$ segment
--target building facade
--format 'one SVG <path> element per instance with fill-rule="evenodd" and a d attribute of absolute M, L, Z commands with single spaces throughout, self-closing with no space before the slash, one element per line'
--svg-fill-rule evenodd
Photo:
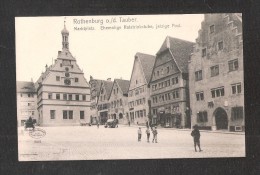
<path fill-rule="evenodd" d="M 243 51 L 242 28 L 242 18 L 241 14 L 204 14 L 204 20 L 201 24 L 201 29 L 195 45 L 194 52 L 189 63 L 190 95 L 190 100 L 192 112 L 192 125 L 197 124 L 202 129 L 220 130 L 221 129 L 233 131 L 244 131 L 244 94 L 243 61 Z"/>
<path fill-rule="evenodd" d="M 101 84 L 97 103 L 98 119 L 100 124 L 105 124 L 108 118 L 108 112 L 110 103 L 109 102 L 109 96 L 111 92 L 113 84 L 114 83 L 110 80 L 112 79 L 108 79 L 108 81 L 102 81 Z"/>
<path fill-rule="evenodd" d="M 37 94 L 33 82 L 17 81 L 17 85 L 16 83 L 17 89 L 17 125 L 20 126 L 24 126 L 25 121 L 29 119 L 29 117 L 32 117 L 34 123 L 36 123 L 38 122 L 37 99 Z"/>
<path fill-rule="evenodd" d="M 189 92 L 188 88 L 189 83 L 188 78 L 188 61 L 192 52 L 194 43 L 192 42 L 170 37 L 168 36 L 157 53 L 152 73 L 152 76 L 150 81 L 151 95 L 152 121 L 153 124 L 161 125 L 163 127 L 185 127 L 190 128 L 189 102 Z"/>
<path fill-rule="evenodd" d="M 58 56 L 54 64 L 48 67 L 46 64 L 46 70 L 42 74 L 38 80 L 35 85 L 37 92 L 38 119 L 41 126 L 45 126 L 72 125 L 78 125 L 82 122 L 90 121 L 90 90 L 89 85 L 84 76 L 83 72 L 76 63 L 76 59 L 72 55 L 69 50 L 69 33 L 64 23 L 64 28 L 61 32 L 62 36 L 62 51 L 58 51 Z"/>
<path fill-rule="evenodd" d="M 150 55 L 141 53 L 136 53 L 133 67 L 131 76 L 129 89 L 128 92 L 128 108 L 129 106 L 128 120 L 133 124 L 141 124 L 141 125 L 145 124 L 150 121 L 149 120 L 148 114 L 150 113 L 150 108 L 149 104 L 150 98 L 150 92 L 149 83 L 151 76 L 153 67 L 155 60 L 155 56 Z"/>
<path fill-rule="evenodd" d="M 109 97 L 109 102 L 110 104 L 108 112 L 108 117 L 112 119 L 118 119 L 120 125 L 121 124 L 127 124 L 128 122 L 128 115 L 127 117 L 128 111 L 128 91 L 130 82 L 129 80 L 115 79 L 114 80 L 113 85 Z"/>
<path fill-rule="evenodd" d="M 100 91 L 101 84 L 103 80 L 95 79 L 91 76 L 90 77 L 90 82 L 89 80 L 90 90 L 90 119 L 89 123 L 93 124 L 97 124 L 98 120 L 99 122 L 98 113 L 98 108 L 97 101 L 98 103 L 98 98 Z"/>

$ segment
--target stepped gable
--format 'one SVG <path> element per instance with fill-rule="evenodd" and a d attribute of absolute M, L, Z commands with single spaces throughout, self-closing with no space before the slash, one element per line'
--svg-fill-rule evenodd
<path fill-rule="evenodd" d="M 123 93 L 123 95 L 127 95 L 128 94 L 129 84 L 130 86 L 130 81 L 128 80 L 119 79 L 115 79 L 115 80 L 122 91 Z"/>
<path fill-rule="evenodd" d="M 42 83 L 43 81 L 47 76 L 50 72 L 52 65 L 48 67 L 47 66 L 46 64 L 46 68 L 45 72 L 42 72 L 41 76 L 39 78 L 36 83 L 36 85 L 38 85 Z"/>
<path fill-rule="evenodd" d="M 175 61 L 179 68 L 181 72 L 186 73 L 188 73 L 188 62 L 190 58 L 190 56 L 193 51 L 193 47 L 195 44 L 196 43 L 180 39 L 167 36 L 164 42 L 159 50 L 156 55 L 158 55 L 166 50 L 170 50 L 173 56 Z"/>
<path fill-rule="evenodd" d="M 16 88 L 17 88 L 17 92 L 26 93 L 35 93 L 36 91 L 35 87 L 33 82 L 21 81 L 17 81 Z"/>
<path fill-rule="evenodd" d="M 152 74 L 153 68 L 155 61 L 155 56 L 151 55 L 138 52 L 137 54 L 136 52 L 136 55 L 139 59 L 141 63 L 142 68 L 145 76 L 146 81 L 149 82 Z"/>

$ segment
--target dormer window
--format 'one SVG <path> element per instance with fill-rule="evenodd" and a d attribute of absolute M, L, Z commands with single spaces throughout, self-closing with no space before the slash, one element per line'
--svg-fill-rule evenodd
<path fill-rule="evenodd" d="M 210 29 L 210 34 L 214 33 L 215 31 L 215 25 L 211 25 L 209 31 Z"/>
<path fill-rule="evenodd" d="M 78 82 L 79 81 L 78 78 L 75 78 L 75 82 Z"/>

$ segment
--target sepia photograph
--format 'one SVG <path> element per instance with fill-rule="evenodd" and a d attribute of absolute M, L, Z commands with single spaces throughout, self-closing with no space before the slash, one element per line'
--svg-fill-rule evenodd
<path fill-rule="evenodd" d="M 206 14 L 177 14 L 86 16 L 67 16 L 15 17 L 16 89 L 17 115 L 18 161 L 49 161 L 84 160 L 158 159 L 246 157 L 245 139 L 244 80 L 243 38 L 242 13 L 208 13 Z"/>

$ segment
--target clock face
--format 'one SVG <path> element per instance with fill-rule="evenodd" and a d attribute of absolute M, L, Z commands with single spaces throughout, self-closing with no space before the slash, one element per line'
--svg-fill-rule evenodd
<path fill-rule="evenodd" d="M 70 85 L 71 84 L 71 80 L 69 79 L 65 79 L 64 82 L 66 85 Z"/>

